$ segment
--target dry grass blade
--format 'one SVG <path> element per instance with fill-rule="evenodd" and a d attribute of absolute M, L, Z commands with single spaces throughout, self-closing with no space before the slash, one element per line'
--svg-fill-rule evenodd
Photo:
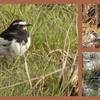
<path fill-rule="evenodd" d="M 71 55 L 69 53 L 62 49 L 55 49 L 57 50 L 53 50 L 46 56 L 50 56 L 52 53 L 57 52 L 61 52 L 59 53 L 64 54 L 65 57 L 66 55 L 70 58 L 72 59 Z"/>
<path fill-rule="evenodd" d="M 78 66 L 74 65 L 76 66 L 72 66 L 67 68 L 63 70 L 63 76 L 64 74 L 63 78 L 61 74 L 59 83 L 60 89 L 63 85 L 63 83 L 66 83 L 67 85 L 64 91 L 64 95 L 71 96 L 75 95 L 73 96 L 78 95 Z"/>
<path fill-rule="evenodd" d="M 36 80 L 39 79 L 40 81 L 41 77 L 43 79 L 49 76 L 50 75 L 56 74 L 57 73 L 63 70 L 62 68 L 60 69 L 59 69 L 55 71 L 45 75 L 45 77 L 43 76 L 37 77 L 29 80 L 31 81 L 31 82 Z M 11 85 L 4 87 L 0 88 L 0 90 L 8 88 L 14 87 L 18 85 L 24 84 L 30 81 L 28 80 L 24 80 L 26 81 L 21 82 Z M 38 80 L 38 82 L 39 82 L 39 81 Z"/>
<path fill-rule="evenodd" d="M 29 73 L 28 68 L 27 61 L 25 55 L 24 56 L 25 64 L 25 68 L 27 75 L 30 85 L 31 90 L 32 89 L 32 85 Z"/>

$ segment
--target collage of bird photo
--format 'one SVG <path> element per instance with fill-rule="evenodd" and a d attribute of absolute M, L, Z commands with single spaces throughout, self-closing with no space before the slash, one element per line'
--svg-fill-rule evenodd
<path fill-rule="evenodd" d="M 100 12 L 99 14 L 100 10 L 100 4 L 83 4 L 82 7 L 82 47 L 85 48 L 100 48 Z"/>
<path fill-rule="evenodd" d="M 85 96 L 100 96 L 100 69 L 99 64 L 100 66 L 100 52 L 94 52 L 93 48 L 94 49 L 99 49 L 100 47 L 100 4 L 83 4 L 82 7 L 82 48 L 87 48 L 87 49 L 91 48 L 93 52 L 82 52 L 82 61 L 83 59 L 82 68 L 82 95 Z"/>
<path fill-rule="evenodd" d="M 78 5 L 76 4 L 12 4 L 0 4 L 0 59 L 0 96 L 78 96 L 78 19 Z"/>
<path fill-rule="evenodd" d="M 83 96 L 100 96 L 100 66 L 99 68 L 100 60 L 100 52 L 94 52 L 96 51 L 90 52 L 82 52 L 86 49 L 99 49 L 100 47 L 100 4 L 82 4 L 81 6 L 82 12 L 81 10 L 82 24 L 81 22 L 82 28 L 82 40 L 81 38 L 82 43 L 80 42 L 82 50 L 81 54 L 82 58 L 82 66 L 79 66 L 79 38 L 79 21 L 78 4 L 12 4 L 0 4 L 0 62 L 0 96 L 74 96 L 78 97 L 80 93 Z M 82 74 L 82 80 L 79 84 L 79 68 L 81 67 L 82 71 L 81 76 Z M 81 87 L 82 93 L 78 90 L 81 83 Z"/>

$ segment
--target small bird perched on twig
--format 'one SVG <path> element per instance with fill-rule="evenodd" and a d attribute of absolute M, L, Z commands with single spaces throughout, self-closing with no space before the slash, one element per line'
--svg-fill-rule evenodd
<path fill-rule="evenodd" d="M 99 35 L 92 30 L 92 33 L 91 31 L 90 35 L 92 39 L 96 39 L 99 38 Z"/>
<path fill-rule="evenodd" d="M 28 48 L 29 48 L 31 40 L 28 32 L 27 31 L 27 26 L 31 26 L 31 24 L 27 24 L 24 20 L 16 20 L 12 22 L 9 27 L 0 34 L 0 54 L 4 55 L 5 57 L 8 56 L 16 57 L 21 56 L 25 53 Z"/>

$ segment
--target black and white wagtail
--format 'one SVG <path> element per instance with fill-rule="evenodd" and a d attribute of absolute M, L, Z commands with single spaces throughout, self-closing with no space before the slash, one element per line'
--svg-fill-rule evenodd
<path fill-rule="evenodd" d="M 31 26 L 31 24 L 27 24 L 25 21 L 21 20 L 16 20 L 12 22 L 9 27 L 0 34 L 0 54 L 1 54 L 7 57 L 8 56 L 16 57 L 21 56 L 25 53 L 28 48 L 29 48 L 31 40 L 28 32 L 27 31 L 27 26 Z"/>
<path fill-rule="evenodd" d="M 92 30 L 92 33 L 91 31 L 90 35 L 92 39 L 96 39 L 99 38 L 99 35 Z"/>

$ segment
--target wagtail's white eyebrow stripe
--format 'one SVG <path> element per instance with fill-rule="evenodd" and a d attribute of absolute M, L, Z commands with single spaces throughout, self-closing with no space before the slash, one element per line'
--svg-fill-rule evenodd
<path fill-rule="evenodd" d="M 17 25 L 26 25 L 28 23 L 24 22 L 17 22 L 12 24 L 14 25 L 12 26 Z"/>

